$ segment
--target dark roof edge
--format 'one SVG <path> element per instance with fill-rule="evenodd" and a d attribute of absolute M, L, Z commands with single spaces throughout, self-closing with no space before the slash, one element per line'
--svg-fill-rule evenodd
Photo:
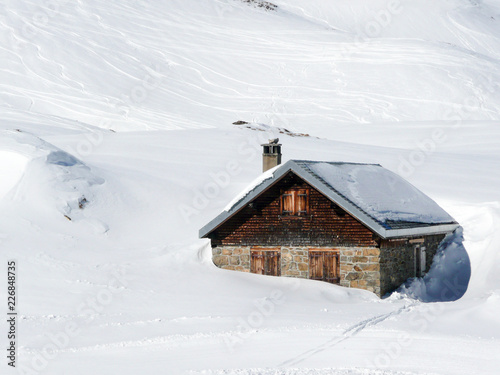
<path fill-rule="evenodd" d="M 445 224 L 442 224 L 422 227 L 412 228 L 398 229 L 386 230 L 386 239 L 398 238 L 403 237 L 411 237 L 418 236 L 431 235 L 444 234 L 452 232 L 459 227 L 459 223 L 449 223 Z"/>

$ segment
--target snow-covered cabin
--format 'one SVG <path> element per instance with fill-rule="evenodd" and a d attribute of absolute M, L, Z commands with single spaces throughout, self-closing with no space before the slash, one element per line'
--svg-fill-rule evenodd
<path fill-rule="evenodd" d="M 395 289 L 409 278 L 423 275 L 430 267 L 433 257 L 445 235 L 454 231 L 458 226 L 457 222 L 434 201 L 401 177 L 377 164 L 291 160 L 265 172 L 226 207 L 219 215 L 200 230 L 200 238 L 210 238 L 214 262 L 219 268 L 269 275 L 308 278 L 371 291 L 380 296 Z"/>

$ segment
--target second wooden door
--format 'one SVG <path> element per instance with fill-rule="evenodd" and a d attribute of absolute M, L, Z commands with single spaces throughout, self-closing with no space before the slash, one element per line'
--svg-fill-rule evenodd
<path fill-rule="evenodd" d="M 340 280 L 340 274 L 339 253 L 332 251 L 309 251 L 309 271 L 310 279 L 319 280 L 328 282 L 338 284 Z"/>

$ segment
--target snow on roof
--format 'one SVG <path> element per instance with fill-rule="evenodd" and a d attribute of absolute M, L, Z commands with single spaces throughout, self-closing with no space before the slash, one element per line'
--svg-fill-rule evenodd
<path fill-rule="evenodd" d="M 254 180 L 234 198 L 228 203 L 224 209 L 224 211 L 230 211 L 236 204 L 247 196 L 255 187 L 259 185 L 266 180 L 273 178 L 273 172 L 281 166 L 279 165 L 266 171 Z"/>
<path fill-rule="evenodd" d="M 401 177 L 379 165 L 369 164 L 337 163 L 327 162 L 303 162 L 302 164 L 324 181 L 333 189 L 360 208 L 370 216 L 381 222 L 396 221 L 423 223 L 445 223 L 454 221 L 452 217 L 448 214 L 434 201 Z"/>
<path fill-rule="evenodd" d="M 383 238 L 388 238 L 450 232 L 459 227 L 454 219 L 435 202 L 403 178 L 377 164 L 368 164 L 298 160 L 291 160 L 286 163 L 265 172 L 255 180 L 227 205 L 222 213 L 200 230 L 200 237 L 206 237 L 209 233 L 227 220 L 243 207 L 290 171 L 292 171 Z"/>

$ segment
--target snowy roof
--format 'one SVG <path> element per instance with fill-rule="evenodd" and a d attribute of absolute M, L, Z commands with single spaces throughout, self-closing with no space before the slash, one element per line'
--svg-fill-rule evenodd
<path fill-rule="evenodd" d="M 286 163 L 265 172 L 232 201 L 228 205 L 222 213 L 200 230 L 200 238 L 205 237 L 291 170 L 300 177 L 384 239 L 406 236 L 415 236 L 450 232 L 458 227 L 456 221 L 434 201 L 403 178 L 377 164 L 368 164 L 298 160 L 291 160 Z"/>

